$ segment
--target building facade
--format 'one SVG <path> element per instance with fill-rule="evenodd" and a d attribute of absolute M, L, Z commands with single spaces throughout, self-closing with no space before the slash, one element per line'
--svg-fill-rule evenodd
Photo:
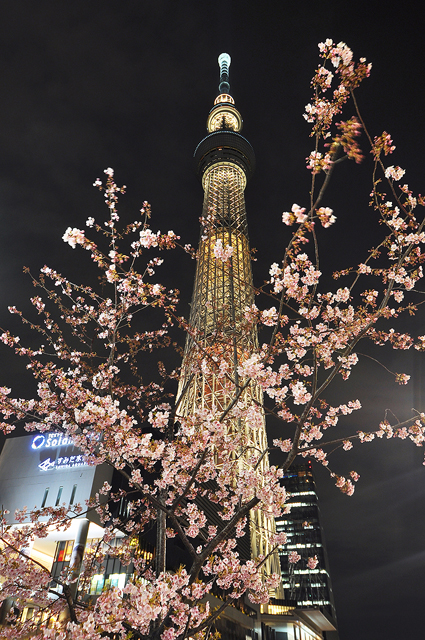
<path fill-rule="evenodd" d="M 73 518 L 69 527 L 63 530 L 52 528 L 46 537 L 35 539 L 25 551 L 28 556 L 40 563 L 51 572 L 53 577 L 58 577 L 64 569 L 74 566 L 78 576 L 86 550 L 99 543 L 103 535 L 103 527 L 95 510 L 86 510 L 86 502 L 95 496 L 105 481 L 112 483 L 113 469 L 107 465 L 88 466 L 82 455 L 69 438 L 60 433 L 43 433 L 11 438 L 5 442 L 0 458 L 0 503 L 6 524 L 21 526 L 14 515 L 16 510 L 63 506 L 68 507 L 68 512 Z M 108 557 L 89 587 L 90 595 L 96 595 L 109 586 L 123 587 L 132 571 L 132 566 L 123 566 L 118 560 Z M 23 621 L 33 615 L 34 607 L 29 602 L 21 612 Z M 111 543 L 118 547 L 124 535 L 116 530 L 116 539 Z M 81 515 L 75 509 L 76 505 L 82 505 Z M 56 592 L 61 590 L 56 584 Z M 152 553 L 147 548 L 145 552 Z"/>
<path fill-rule="evenodd" d="M 323 532 L 320 521 L 320 513 L 317 492 L 311 462 L 305 464 L 293 465 L 286 473 L 282 480 L 288 495 L 288 502 L 291 506 L 290 512 L 276 520 L 277 531 L 284 531 L 287 536 L 287 544 L 279 548 L 281 566 L 283 587 L 285 592 L 285 598 L 298 608 L 318 610 L 324 614 L 336 628 L 336 616 L 327 556 Z M 288 557 L 291 552 L 295 552 L 301 556 L 300 562 L 294 563 L 289 562 Z M 308 568 L 307 561 L 309 557 L 316 557 L 318 562 L 314 568 Z M 337 639 L 335 633 L 328 638 Z"/>

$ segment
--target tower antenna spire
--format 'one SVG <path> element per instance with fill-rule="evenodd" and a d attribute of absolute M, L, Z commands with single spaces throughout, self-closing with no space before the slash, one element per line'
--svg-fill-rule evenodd
<path fill-rule="evenodd" d="M 231 59 L 230 55 L 226 53 L 222 53 L 218 58 L 218 63 L 220 67 L 220 73 L 219 94 L 230 94 L 229 69 L 231 63 Z"/>

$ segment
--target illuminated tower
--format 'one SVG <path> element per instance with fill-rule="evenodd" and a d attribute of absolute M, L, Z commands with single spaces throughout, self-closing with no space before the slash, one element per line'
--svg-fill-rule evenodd
<path fill-rule="evenodd" d="M 238 393 L 238 401 L 247 406 L 262 407 L 262 390 L 255 382 L 238 379 L 238 365 L 250 356 L 258 345 L 257 330 L 248 328 L 244 313 L 254 302 L 253 283 L 244 194 L 245 187 L 254 170 L 255 158 L 251 144 L 241 135 L 242 119 L 230 94 L 229 76 L 230 56 L 222 53 L 219 57 L 220 73 L 219 93 L 207 119 L 208 134 L 197 146 L 194 156 L 204 191 L 203 219 L 190 317 L 190 334 L 187 339 L 178 396 L 182 398 L 177 412 L 182 415 L 191 415 L 200 407 L 225 413 Z M 250 517 L 250 556 L 267 555 L 270 550 L 270 536 L 275 529 L 274 520 L 255 510 Z M 255 451 L 263 451 L 268 447 L 263 414 L 257 429 L 246 426 L 244 420 L 233 418 L 230 428 L 239 433 L 245 433 L 246 450 L 240 457 L 240 465 L 250 465 L 247 458 Z M 195 366 L 203 356 L 210 365 L 213 360 L 226 363 L 228 376 L 223 376 L 216 366 L 202 372 Z M 264 569 L 266 573 L 280 573 L 278 553 L 271 556 Z M 222 260 L 219 256 L 221 249 L 232 254 L 228 260 Z M 263 456 L 259 473 L 268 467 L 268 457 Z M 281 590 L 275 595 L 282 597 Z"/>

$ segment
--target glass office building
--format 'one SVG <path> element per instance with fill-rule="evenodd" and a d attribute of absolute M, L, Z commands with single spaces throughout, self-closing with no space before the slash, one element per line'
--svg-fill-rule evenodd
<path fill-rule="evenodd" d="M 319 610 L 336 625 L 336 616 L 324 538 L 321 526 L 317 492 L 311 462 L 299 465 L 293 465 L 287 472 L 282 481 L 288 493 L 288 502 L 291 506 L 290 513 L 279 518 L 276 522 L 278 532 L 284 531 L 287 535 L 287 544 L 282 546 L 279 550 L 283 584 L 286 600 L 298 608 Z M 301 557 L 299 561 L 295 563 L 288 562 L 290 552 L 295 552 Z M 313 569 L 308 566 L 308 559 L 316 557 L 318 563 Z"/>

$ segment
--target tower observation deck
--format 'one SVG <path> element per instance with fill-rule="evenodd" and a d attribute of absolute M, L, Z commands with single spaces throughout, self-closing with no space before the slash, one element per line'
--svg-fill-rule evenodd
<path fill-rule="evenodd" d="M 214 411 L 218 418 L 226 416 L 229 432 L 244 434 L 245 449 L 238 454 L 238 465 L 247 468 L 254 453 L 265 452 L 267 441 L 264 414 L 255 429 L 246 424 L 244 418 L 230 418 L 232 408 L 237 402 L 245 407 L 263 407 L 262 390 L 255 382 L 240 378 L 237 367 L 259 347 L 256 329 L 249 328 L 245 317 L 246 309 L 255 303 L 244 193 L 245 187 L 255 168 L 255 156 L 251 144 L 241 135 L 242 119 L 230 93 L 229 75 L 230 57 L 227 53 L 219 56 L 220 74 L 219 93 L 207 118 L 207 135 L 198 145 L 194 154 L 197 172 L 201 179 L 204 192 L 201 232 L 189 323 L 190 327 L 186 344 L 178 395 L 181 399 L 178 408 L 179 415 L 188 416 L 201 409 Z M 249 556 L 253 558 L 271 553 L 270 537 L 275 530 L 274 519 L 259 510 L 251 512 L 249 526 Z M 264 574 L 280 573 L 278 552 L 272 554 L 264 565 Z M 261 478 L 269 464 L 267 454 L 262 457 L 257 469 Z M 208 364 L 207 371 L 200 370 L 198 363 L 204 359 Z M 281 598 L 283 593 L 279 588 L 272 596 Z M 219 363 L 225 364 L 226 376 L 219 367 Z"/>

